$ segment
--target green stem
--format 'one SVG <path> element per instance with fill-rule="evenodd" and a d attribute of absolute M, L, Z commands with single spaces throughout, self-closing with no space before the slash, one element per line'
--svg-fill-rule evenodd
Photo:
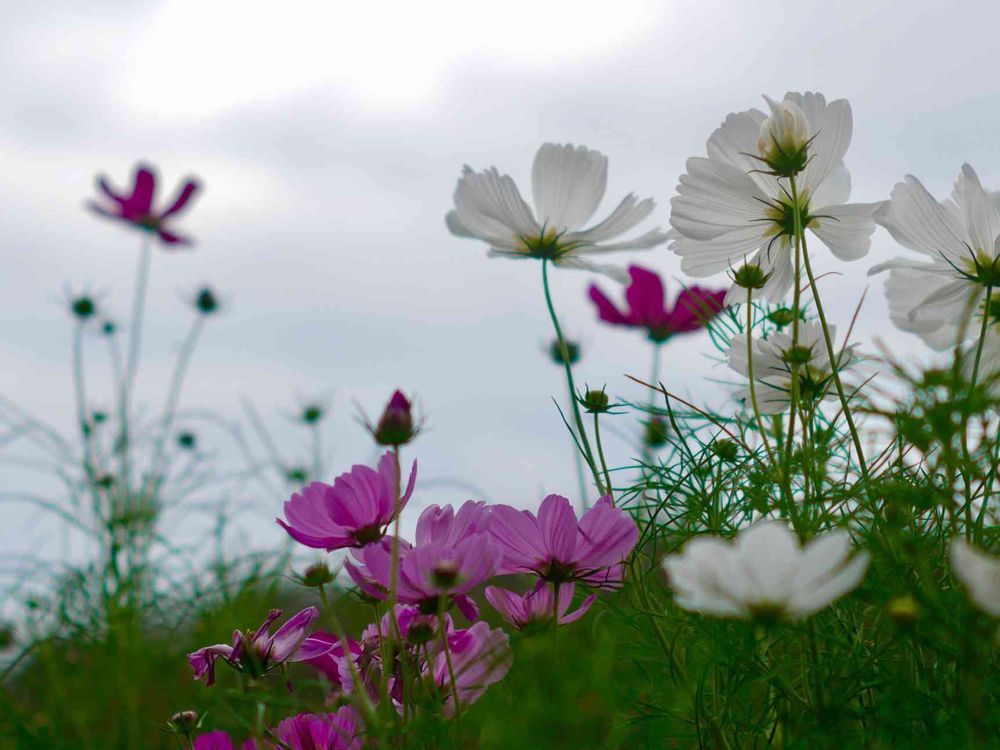
<path fill-rule="evenodd" d="M 572 372 L 572 367 L 567 357 L 562 357 L 569 393 L 570 400 L 584 458 L 590 470 L 599 491 L 603 494 L 602 482 L 594 458 L 577 400 L 575 385 Z M 566 343 L 553 305 L 548 277 L 548 258 L 542 258 L 542 266 L 543 288 L 547 308 L 555 331 L 560 351 L 566 351 Z"/>
<path fill-rule="evenodd" d="M 608 468 L 603 449 L 599 424 L 599 413 L 595 411 L 593 415 L 594 419 L 595 440 L 601 465 L 605 480 L 606 494 L 612 498 L 612 504 L 614 504 L 614 499 L 612 493 L 612 485 Z"/>
<path fill-rule="evenodd" d="M 120 455 L 122 486 L 127 489 L 130 485 L 129 452 L 129 429 L 131 409 L 131 400 L 141 347 L 143 321 L 151 258 L 151 246 L 149 234 L 143 232 L 143 236 L 133 293 L 132 314 L 129 335 L 129 342 L 125 366 L 121 380 L 121 392 L 119 398 L 119 434 L 118 447 Z"/>
<path fill-rule="evenodd" d="M 806 271 L 824 338 L 835 385 L 858 458 L 859 465 L 863 478 L 868 481 L 868 469 L 858 429 L 855 424 L 839 373 L 841 356 L 835 352 L 834 346 L 807 250 L 795 178 L 790 178 L 793 206 L 793 211 L 797 243 L 801 243 L 801 255 Z"/>

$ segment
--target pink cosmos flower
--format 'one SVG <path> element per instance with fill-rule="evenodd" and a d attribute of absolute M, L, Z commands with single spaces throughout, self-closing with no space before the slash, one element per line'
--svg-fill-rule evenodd
<path fill-rule="evenodd" d="M 604 496 L 578 520 L 568 498 L 552 494 L 544 499 L 536 516 L 532 512 L 503 505 L 493 506 L 490 534 L 503 547 L 503 564 L 499 573 L 532 573 L 549 582 L 560 583 L 578 581 L 593 586 L 611 589 L 621 587 L 624 571 L 624 561 L 638 541 L 638 529 L 633 519 L 612 505 L 611 496 Z"/>
<path fill-rule="evenodd" d="M 479 699 L 489 686 L 501 680 L 508 673 L 512 660 L 512 652 L 507 634 L 498 628 L 493 629 L 485 622 L 481 621 L 464 630 L 458 630 L 448 636 L 448 646 L 450 653 L 451 669 L 448 664 L 448 655 L 440 648 L 435 648 L 428 668 L 443 697 L 445 714 L 450 716 L 455 712 L 454 695 L 456 687 L 460 706 L 465 707 Z M 456 680 L 453 688 L 451 679 L 452 673 Z"/>
<path fill-rule="evenodd" d="M 450 506 L 428 506 L 418 520 L 415 546 L 401 545 L 398 571 L 397 602 L 416 605 L 424 613 L 437 613 L 441 597 L 448 597 L 448 603 L 454 603 L 469 620 L 478 619 L 478 609 L 467 593 L 498 572 L 503 556 L 502 548 L 489 535 L 490 510 L 482 501 L 467 501 L 456 514 Z M 387 599 L 391 581 L 391 543 L 387 541 L 354 552 L 354 557 L 362 564 L 344 563 L 348 573 L 364 592 L 376 598 Z"/>
<path fill-rule="evenodd" d="M 347 705 L 340 708 L 337 712 L 323 715 L 309 714 L 301 714 L 284 720 L 277 725 L 276 734 L 280 741 L 293 750 L 360 750 L 363 746 L 361 717 L 352 706 Z"/>
<path fill-rule="evenodd" d="M 200 186 L 196 179 L 187 180 L 175 198 L 165 210 L 157 211 L 153 206 L 156 184 L 156 177 L 153 169 L 145 165 L 137 165 L 130 194 L 118 194 L 103 175 L 98 177 L 97 184 L 99 189 L 110 202 L 103 205 L 92 200 L 87 206 L 98 215 L 115 220 L 122 221 L 142 230 L 158 235 L 161 241 L 168 245 L 190 245 L 192 240 L 169 230 L 166 226 L 166 221 L 183 210 Z"/>
<path fill-rule="evenodd" d="M 596 594 L 589 595 L 574 612 L 567 614 L 568 609 L 572 603 L 575 584 L 569 583 L 558 584 L 558 615 L 556 615 L 556 601 L 552 585 L 543 580 L 539 580 L 533 589 L 523 594 L 491 586 L 486 588 L 484 593 L 487 600 L 506 622 L 518 629 L 522 630 L 535 623 L 544 623 L 569 624 L 583 617 L 596 599 Z"/>
<path fill-rule="evenodd" d="M 351 692 L 351 679 L 348 673 L 346 684 L 341 670 L 345 655 L 344 642 L 345 640 L 347 645 L 347 653 L 356 658 L 361 653 L 361 646 L 358 642 L 348 638 L 343 641 L 334 634 L 321 631 L 315 631 L 310 638 L 330 644 L 330 650 L 317 656 L 301 660 L 315 668 L 326 676 L 334 687 L 334 691 Z"/>
<path fill-rule="evenodd" d="M 672 308 L 666 305 L 664 284 L 660 276 L 654 272 L 633 264 L 628 270 L 631 281 L 625 291 L 626 310 L 622 311 L 594 284 L 590 285 L 589 296 L 596 306 L 600 319 L 613 325 L 646 329 L 649 339 L 659 344 L 675 335 L 695 331 L 702 328 L 723 309 L 723 301 L 726 295 L 726 290 L 713 291 L 695 285 L 680 292 Z"/>
<path fill-rule="evenodd" d="M 287 521 L 276 520 L 295 540 L 309 547 L 331 550 L 352 547 L 361 547 L 382 540 L 388 526 L 395 519 L 397 485 L 399 473 L 397 460 L 392 452 L 387 452 L 379 462 L 377 471 L 366 466 L 356 465 L 348 472 L 337 477 L 332 486 L 315 481 L 293 496 L 283 505 Z M 412 466 L 408 482 L 399 499 L 399 509 L 404 508 L 412 493 L 416 478 L 416 461 Z"/>
<path fill-rule="evenodd" d="M 237 750 L 237 747 L 228 734 L 222 731 L 215 731 L 200 735 L 194 739 L 193 746 L 193 750 Z M 243 745 L 239 746 L 239 750 L 256 750 L 257 746 L 253 739 L 248 739 Z"/>
<path fill-rule="evenodd" d="M 379 445 L 392 446 L 398 446 L 406 444 L 413 440 L 419 433 L 423 425 L 422 420 L 415 420 L 411 402 L 398 388 L 389 399 L 377 424 L 372 424 L 362 411 L 361 422 Z"/>
<path fill-rule="evenodd" d="M 238 630 L 234 632 L 232 645 L 220 644 L 205 647 L 188 655 L 188 660 L 196 680 L 207 674 L 207 686 L 215 683 L 215 661 L 220 658 L 237 670 L 246 672 L 253 678 L 258 678 L 282 663 L 308 660 L 322 655 L 331 649 L 331 644 L 323 640 L 306 637 L 310 628 L 320 613 L 315 607 L 309 607 L 294 615 L 271 636 L 270 625 L 282 615 L 281 610 L 273 609 L 258 629 L 244 633 Z"/>

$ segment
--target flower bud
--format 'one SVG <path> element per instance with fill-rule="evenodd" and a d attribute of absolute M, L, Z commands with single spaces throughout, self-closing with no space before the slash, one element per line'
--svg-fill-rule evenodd
<path fill-rule="evenodd" d="M 782 361 L 787 364 L 793 367 L 798 366 L 804 366 L 809 364 L 813 357 L 813 352 L 811 347 L 798 345 L 791 347 L 782 353 Z"/>
<path fill-rule="evenodd" d="M 197 441 L 196 434 L 189 432 L 182 432 L 177 435 L 177 443 L 180 448 L 186 450 L 192 450 L 196 447 Z"/>
<path fill-rule="evenodd" d="M 194 302 L 194 306 L 197 312 L 207 316 L 217 312 L 220 306 L 218 299 L 210 287 L 203 287 L 195 293 Z"/>
<path fill-rule="evenodd" d="M 912 627 L 920 618 L 921 614 L 921 610 L 917 601 L 910 594 L 894 598 L 887 603 L 886 608 L 886 615 L 898 626 L 904 628 Z"/>
<path fill-rule="evenodd" d="M 655 416 L 644 423 L 644 431 L 643 442 L 649 448 L 654 449 L 659 448 L 667 444 L 669 435 L 669 426 L 666 420 L 659 416 Z"/>
<path fill-rule="evenodd" d="M 736 285 L 745 289 L 758 290 L 764 287 L 772 274 L 763 270 L 758 263 L 747 263 L 733 273 L 733 280 Z"/>
<path fill-rule="evenodd" d="M 581 402 L 588 413 L 606 413 L 609 409 L 609 397 L 603 389 L 600 390 L 592 389 L 586 392 Z"/>
<path fill-rule="evenodd" d="M 772 114 L 761 123 L 758 145 L 759 156 L 770 168 L 773 175 L 780 177 L 792 177 L 804 169 L 808 161 L 808 149 L 811 139 L 808 120 L 800 107 L 793 102 L 788 100 L 777 102 L 765 97 Z"/>
<path fill-rule="evenodd" d="M 102 324 L 101 329 L 102 334 L 106 336 L 113 336 L 117 331 L 117 327 L 114 322 L 109 320 L 105 320 Z"/>
<path fill-rule="evenodd" d="M 301 578 L 302 584 L 309 587 L 318 587 L 332 583 L 335 577 L 325 562 L 319 562 L 309 566 L 305 569 Z"/>
<path fill-rule="evenodd" d="M 308 479 L 308 472 L 305 468 L 299 467 L 288 467 L 285 471 L 286 479 L 293 484 L 304 484 Z"/>
<path fill-rule="evenodd" d="M 789 325 L 793 322 L 795 315 L 794 311 L 789 308 L 780 307 L 772 311 L 767 315 L 767 319 L 779 329 L 779 330 Z"/>
<path fill-rule="evenodd" d="M 97 314 L 97 306 L 95 301 L 91 296 L 83 295 L 70 300 L 70 309 L 72 314 L 81 321 L 85 321 Z"/>
<path fill-rule="evenodd" d="M 325 415 L 325 409 L 320 404 L 309 404 L 302 408 L 299 420 L 305 424 L 315 424 L 322 420 Z"/>
<path fill-rule="evenodd" d="M 412 404 L 400 390 L 396 390 L 391 397 L 384 410 L 378 422 L 374 427 L 368 426 L 369 430 L 378 444 L 385 446 L 398 446 L 408 443 L 417 435 L 419 428 L 415 425 L 412 413 Z"/>
<path fill-rule="evenodd" d="M 723 438 L 715 440 L 711 445 L 710 449 L 714 455 L 718 456 L 724 462 L 732 463 L 736 461 L 739 455 L 739 447 L 737 443 L 730 439 Z"/>
<path fill-rule="evenodd" d="M 168 723 L 168 728 L 176 734 L 184 736 L 188 736 L 198 729 L 201 723 L 199 715 L 196 711 L 190 710 L 186 710 L 174 714 L 170 719 Z"/>
<path fill-rule="evenodd" d="M 580 348 L 578 343 L 564 339 L 562 343 L 557 339 L 551 342 L 548 348 L 549 355 L 553 362 L 559 365 L 574 364 L 580 359 Z"/>

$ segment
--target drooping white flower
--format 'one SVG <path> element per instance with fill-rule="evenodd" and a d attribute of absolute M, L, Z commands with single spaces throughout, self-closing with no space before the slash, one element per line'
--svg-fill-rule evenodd
<path fill-rule="evenodd" d="M 817 322 L 800 322 L 798 332 L 798 344 L 794 346 L 791 328 L 773 333 L 767 339 L 755 338 L 752 345 L 755 392 L 759 411 L 764 414 L 781 413 L 789 408 L 791 396 L 792 364 L 798 364 L 798 378 L 800 398 L 807 403 L 823 398 L 837 398 L 831 379 L 833 372 L 821 325 Z M 746 333 L 738 333 L 731 338 L 727 356 L 727 363 L 731 369 L 749 379 L 748 347 Z M 839 353 L 839 370 L 842 380 L 855 369 L 859 359 L 855 351 L 857 345 L 848 345 Z M 736 397 L 741 402 L 750 403 L 749 387 L 738 390 Z M 831 340 L 836 340 L 836 325 L 830 325 Z"/>
<path fill-rule="evenodd" d="M 809 617 L 857 587 L 865 574 L 869 561 L 868 553 L 863 551 L 851 556 L 851 538 L 847 531 L 838 529 L 821 534 L 802 548 L 795 535 L 783 522 L 762 521 L 739 532 L 734 542 L 711 536 L 699 536 L 687 542 L 680 554 L 669 556 L 663 562 L 678 605 L 686 609 L 717 617 L 782 619 L 795 620 Z"/>
<path fill-rule="evenodd" d="M 909 175 L 894 187 L 890 199 L 875 213 L 875 220 L 887 229 L 896 241 L 923 257 L 898 258 L 873 266 L 870 275 L 889 269 L 886 290 L 892 320 L 901 329 L 918 334 L 927 344 L 936 349 L 948 349 L 979 335 L 983 314 L 995 314 L 984 304 L 987 287 L 994 289 L 993 302 L 1000 296 L 1000 194 L 985 189 L 972 166 L 964 163 L 949 200 L 937 201 L 915 177 Z"/>
<path fill-rule="evenodd" d="M 536 152 L 532 172 L 533 210 L 521 196 L 513 179 L 493 168 L 479 173 L 465 165 L 454 194 L 455 208 L 446 215 L 447 228 L 455 235 L 483 240 L 489 244 L 491 256 L 549 259 L 557 266 L 602 271 L 627 283 L 628 277 L 624 270 L 593 263 L 590 256 L 621 250 L 647 249 L 666 242 L 667 234 L 656 228 L 630 240 L 609 242 L 636 227 L 651 214 L 655 206 L 653 199 L 640 200 L 633 194 L 628 194 L 606 219 L 587 228 L 582 228 L 593 216 L 606 192 L 608 159 L 602 153 L 579 146 L 545 143 Z"/>
<path fill-rule="evenodd" d="M 804 150 L 804 165 L 794 176 L 805 227 L 826 244 L 838 259 L 850 261 L 866 255 L 875 226 L 872 215 L 878 204 L 846 203 L 850 193 L 850 175 L 842 162 L 852 136 L 852 115 L 849 103 L 841 98 L 828 104 L 821 93 L 788 93 L 781 103 L 770 102 L 771 117 L 756 109 L 729 115 L 708 140 L 706 157 L 690 157 L 671 203 L 671 250 L 682 257 L 682 271 L 696 277 L 705 277 L 753 262 L 771 275 L 765 286 L 753 296 L 779 303 L 791 289 L 794 276 L 792 254 L 794 231 L 792 195 L 788 175 L 799 161 L 779 162 L 775 148 Z M 726 300 L 730 304 L 746 301 L 746 290 L 734 286 Z"/>
<path fill-rule="evenodd" d="M 1000 560 L 987 555 L 975 549 L 962 537 L 952 540 L 949 551 L 952 569 L 956 576 L 966 588 L 973 603 L 983 611 L 995 617 L 1000 617 Z"/>

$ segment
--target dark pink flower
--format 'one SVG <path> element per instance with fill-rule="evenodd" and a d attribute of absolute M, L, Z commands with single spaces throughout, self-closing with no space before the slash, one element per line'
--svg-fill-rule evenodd
<path fill-rule="evenodd" d="M 441 647 L 433 648 L 429 672 L 440 689 L 446 716 L 455 712 L 454 695 L 456 687 L 459 703 L 463 708 L 479 699 L 489 686 L 501 680 L 508 673 L 512 660 L 512 652 L 507 634 L 498 628 L 492 628 L 485 622 L 479 621 L 467 629 L 454 631 L 447 638 L 451 664 L 449 669 L 449 658 Z M 452 683 L 452 674 L 454 674 L 454 687 Z"/>
<path fill-rule="evenodd" d="M 723 301 L 726 295 L 726 290 L 715 291 L 693 286 L 681 291 L 671 309 L 667 307 L 664 286 L 659 274 L 632 264 L 628 269 L 631 280 L 625 291 L 626 311 L 620 311 L 596 285 L 590 285 L 589 296 L 596 306 L 600 318 L 609 324 L 646 329 L 649 339 L 659 344 L 674 335 L 694 331 L 702 328 L 723 309 Z"/>
<path fill-rule="evenodd" d="M 503 564 L 500 573 L 532 573 L 550 582 L 561 583 L 576 581 L 603 588 L 616 588 L 621 585 L 625 560 L 638 540 L 638 529 L 633 519 L 612 505 L 610 496 L 604 496 L 578 520 L 568 498 L 552 494 L 544 499 L 536 516 L 532 512 L 503 505 L 493 506 L 490 533 L 503 549 Z"/>
<path fill-rule="evenodd" d="M 360 750 L 363 746 L 361 717 L 352 706 L 343 706 L 335 713 L 321 715 L 313 714 L 301 714 L 284 720 L 277 725 L 276 734 L 280 741 L 293 750 Z"/>
<path fill-rule="evenodd" d="M 544 580 L 539 580 L 533 589 L 523 594 L 517 593 L 496 587 L 487 587 L 484 592 L 487 600 L 506 622 L 521 630 L 535 623 L 546 623 L 569 624 L 581 618 L 589 609 L 596 598 L 596 594 L 589 595 L 573 613 L 565 614 L 572 603 L 574 592 L 574 583 L 550 584 Z M 553 586 L 558 586 L 558 618 L 556 614 L 556 598 L 553 590 Z"/>
<path fill-rule="evenodd" d="M 315 607 L 309 607 L 294 615 L 271 636 L 270 627 L 282 614 L 281 610 L 273 609 L 258 629 L 244 633 L 238 630 L 234 632 L 232 645 L 218 644 L 202 648 L 188 656 L 189 663 L 193 670 L 195 680 L 207 675 L 207 685 L 213 685 L 215 678 L 215 661 L 220 658 L 237 670 L 246 672 L 253 678 L 258 678 L 284 662 L 305 661 L 319 656 L 331 650 L 332 645 L 324 640 L 307 638 L 309 630 L 319 613 Z"/>
<path fill-rule="evenodd" d="M 301 660 L 317 669 L 329 679 L 335 690 L 350 692 L 352 688 L 349 673 L 345 684 L 342 672 L 342 665 L 345 660 L 345 640 L 349 655 L 355 658 L 361 653 L 361 645 L 357 642 L 350 639 L 343 640 L 332 634 L 316 630 L 309 638 L 330 644 L 330 650 L 317 656 Z"/>
<path fill-rule="evenodd" d="M 232 740 L 227 733 L 220 731 L 215 731 L 197 736 L 193 742 L 193 750 L 237 750 L 237 746 Z M 257 746 L 253 739 L 247 739 L 239 748 L 239 750 L 256 750 Z"/>
<path fill-rule="evenodd" d="M 502 549 L 489 535 L 490 511 L 484 502 L 468 501 L 455 513 L 450 506 L 429 506 L 419 517 L 414 546 L 400 542 L 397 590 L 397 602 L 415 605 L 427 614 L 437 612 L 443 596 L 448 598 L 447 606 L 454 602 L 469 620 L 478 618 L 478 609 L 467 593 L 496 573 L 502 561 Z M 386 599 L 391 584 L 392 552 L 390 540 L 386 540 L 381 544 L 368 546 L 352 553 L 361 566 L 347 561 L 344 567 L 364 592 L 377 598 Z"/>
<path fill-rule="evenodd" d="M 401 511 L 412 494 L 416 478 L 416 461 L 412 466 L 407 486 L 401 489 L 398 463 L 392 452 L 387 452 L 379 462 L 377 471 L 366 466 L 356 465 L 348 472 L 337 477 L 332 486 L 315 481 L 293 496 L 283 505 L 287 521 L 275 519 L 293 539 L 309 547 L 331 550 L 350 547 L 361 547 L 381 540 L 396 514 L 396 493 L 401 491 L 398 506 Z"/>
<path fill-rule="evenodd" d="M 104 217 L 125 222 L 142 230 L 157 234 L 166 245 L 190 245 L 191 240 L 168 229 L 166 225 L 167 220 L 181 212 L 201 185 L 195 179 L 190 179 L 185 182 L 180 191 L 166 209 L 156 210 L 153 205 L 156 188 L 156 176 L 151 167 L 140 165 L 136 167 L 131 194 L 118 194 L 103 175 L 98 177 L 97 184 L 100 191 L 111 202 L 104 205 L 92 201 L 87 205 L 91 210 Z"/>

